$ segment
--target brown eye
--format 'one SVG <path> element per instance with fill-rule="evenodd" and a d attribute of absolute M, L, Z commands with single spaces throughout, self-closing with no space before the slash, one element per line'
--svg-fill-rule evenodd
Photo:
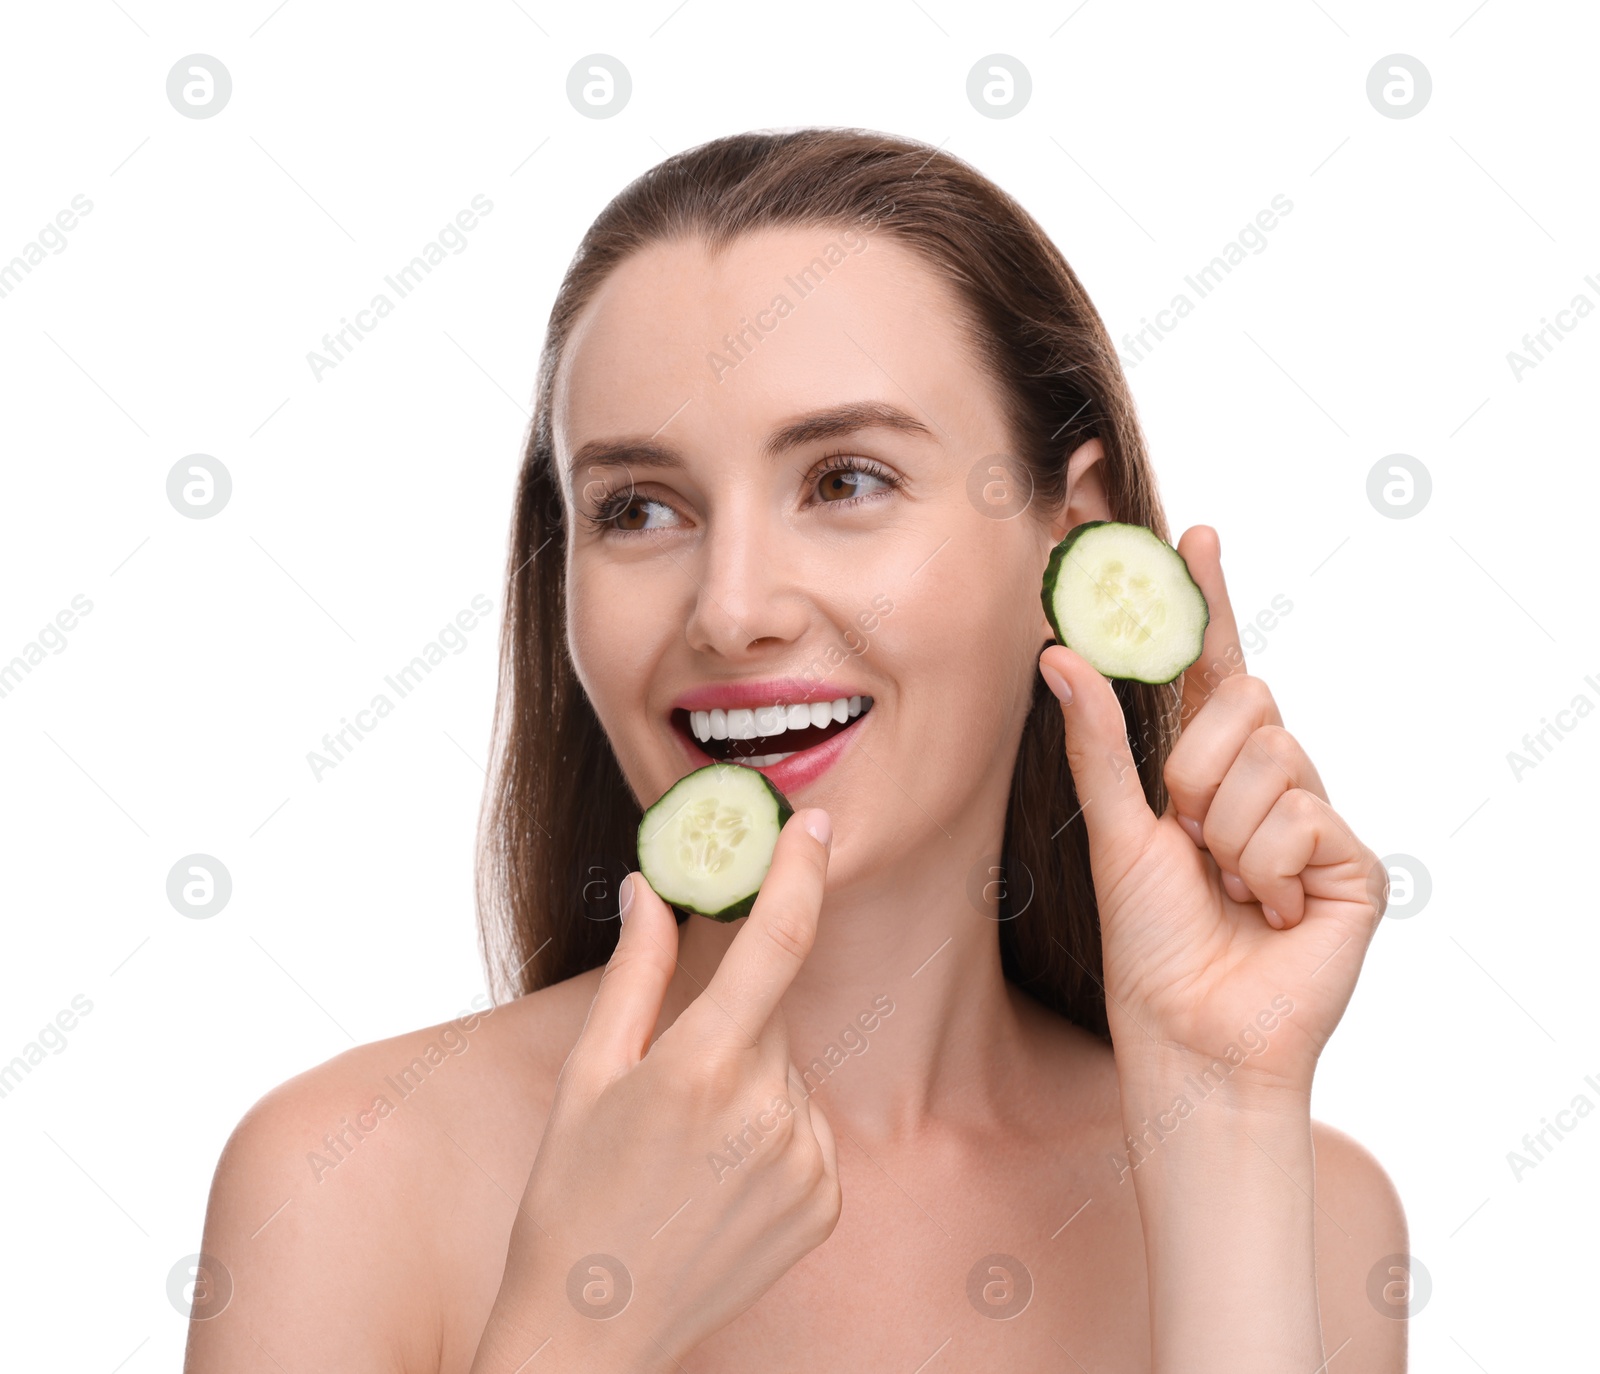
<path fill-rule="evenodd" d="M 895 485 L 887 473 L 881 473 L 865 465 L 844 464 L 820 474 L 817 486 L 818 498 L 823 503 L 844 503 L 872 493 L 878 488 L 887 489 Z"/>
<path fill-rule="evenodd" d="M 852 469 L 837 469 L 823 475 L 818 488 L 821 498 L 825 501 L 846 499 L 857 494 L 856 487 L 860 475 Z"/>
<path fill-rule="evenodd" d="M 651 497 L 623 492 L 614 494 L 602 500 L 596 513 L 584 518 L 596 529 L 606 533 L 627 533 L 647 532 L 676 522 L 676 512 L 662 501 Z"/>

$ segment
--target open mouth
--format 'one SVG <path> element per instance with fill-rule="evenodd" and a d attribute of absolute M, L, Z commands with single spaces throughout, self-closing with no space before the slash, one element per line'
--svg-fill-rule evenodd
<path fill-rule="evenodd" d="M 872 697 L 853 696 L 829 701 L 730 710 L 690 711 L 679 708 L 671 711 L 672 724 L 692 740 L 710 758 L 764 769 L 819 745 L 852 726 L 872 709 Z"/>

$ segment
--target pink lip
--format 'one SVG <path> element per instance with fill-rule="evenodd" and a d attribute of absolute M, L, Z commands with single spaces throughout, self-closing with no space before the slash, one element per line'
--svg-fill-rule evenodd
<path fill-rule="evenodd" d="M 864 711 L 842 730 L 832 735 L 820 744 L 796 753 L 776 764 L 754 769 L 764 775 L 785 795 L 792 798 L 826 771 L 844 754 L 859 733 L 861 727 L 872 715 L 872 711 Z M 699 768 L 717 761 L 703 751 L 690 734 L 674 729 L 674 734 L 681 740 L 692 769 Z"/>
<path fill-rule="evenodd" d="M 826 680 L 815 682 L 794 678 L 767 679 L 706 685 L 683 693 L 672 704 L 672 708 L 692 711 L 796 704 L 872 695 L 870 691 Z"/>

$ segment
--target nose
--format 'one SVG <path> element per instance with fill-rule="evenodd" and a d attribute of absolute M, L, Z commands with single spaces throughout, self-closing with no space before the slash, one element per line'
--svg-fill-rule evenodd
<path fill-rule="evenodd" d="M 785 534 L 780 522 L 764 522 L 742 504 L 739 513 L 726 512 L 721 520 L 713 520 L 693 553 L 679 560 L 680 568 L 692 582 L 692 603 L 684 631 L 691 650 L 737 662 L 763 650 L 798 642 L 809 620 L 804 594 L 796 580 L 793 563 L 785 558 Z"/>

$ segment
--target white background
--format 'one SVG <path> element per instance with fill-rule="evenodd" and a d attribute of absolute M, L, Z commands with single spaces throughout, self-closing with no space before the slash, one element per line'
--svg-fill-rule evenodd
<path fill-rule="evenodd" d="M 580 234 L 608 198 L 666 153 L 745 128 L 844 123 L 917 136 L 971 161 L 1020 199 L 1058 240 L 1117 338 L 1140 324 L 1281 192 L 1294 211 L 1130 376 L 1174 528 L 1215 524 L 1240 619 L 1285 595 L 1294 605 L 1253 656 L 1349 823 L 1378 853 L 1414 855 L 1432 876 L 1426 908 L 1385 922 L 1317 1081 L 1316 1114 L 1363 1140 L 1397 1180 L 1433 1294 L 1411 1322 L 1417 1368 L 1498 1373 L 1590 1352 L 1599 1122 L 1591 1116 L 1518 1182 L 1506 1154 L 1600 1075 L 1591 856 L 1600 719 L 1592 715 L 1518 781 L 1506 753 L 1581 692 L 1600 705 L 1591 532 L 1597 454 L 1592 419 L 1600 312 L 1518 380 L 1506 354 L 1600 275 L 1593 81 L 1600 31 L 1593 6 L 1285 0 L 1243 5 L 867 3 L 786 9 L 703 0 L 569 8 L 528 0 L 448 6 L 124 3 L 10 7 L 0 62 L 5 155 L 0 264 L 82 193 L 94 209 L 0 304 L 4 410 L 0 662 L 17 653 L 79 593 L 94 609 L 0 705 L 5 871 L 0 1062 L 82 993 L 94 1009 L 1 1104 L 7 1360 L 106 1373 L 177 1367 L 185 1326 L 165 1295 L 168 1270 L 198 1249 L 210 1172 L 230 1128 L 263 1091 L 347 1047 L 453 1017 L 482 991 L 470 890 L 513 481 L 547 308 Z M 335 770 L 315 781 L 305 755 L 481 592 L 495 614 Z M 495 205 L 468 241 L 320 382 L 305 356 L 480 192 Z M 617 57 L 633 75 L 631 102 L 611 119 L 582 118 L 565 95 L 568 69 L 592 52 Z M 215 519 L 183 519 L 166 500 L 167 471 L 197 451 L 228 466 L 234 494 Z M 1384 518 L 1366 498 L 1367 472 L 1391 453 L 1412 454 L 1432 473 L 1432 500 L 1410 519 Z M 166 899 L 168 870 L 196 851 L 226 864 L 234 894 L 218 917 L 186 920 Z M 234 91 L 215 118 L 181 118 L 165 96 L 168 70 L 193 52 L 221 59 Z M 1383 118 L 1366 98 L 1367 71 L 1392 52 L 1421 59 L 1434 91 L 1415 118 Z M 1027 65 L 1033 96 L 1014 118 L 984 118 L 965 96 L 968 70 L 994 52 Z"/>

